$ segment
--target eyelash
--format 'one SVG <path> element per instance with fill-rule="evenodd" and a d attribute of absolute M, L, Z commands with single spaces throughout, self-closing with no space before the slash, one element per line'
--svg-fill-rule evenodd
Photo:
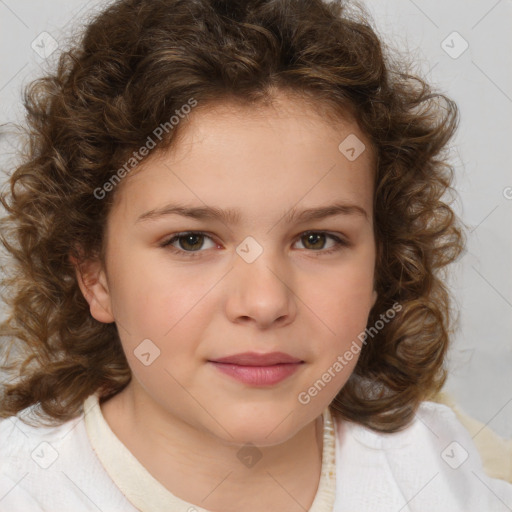
<path fill-rule="evenodd" d="M 185 255 L 189 258 L 199 257 L 203 250 L 191 251 L 186 251 L 172 246 L 171 244 L 179 239 L 188 235 L 202 235 L 214 241 L 211 236 L 204 232 L 200 231 L 189 231 L 175 234 L 171 238 L 160 244 L 161 247 L 170 250 L 173 254 Z M 298 238 L 298 240 L 304 236 L 312 234 L 324 234 L 335 242 L 335 245 L 331 248 L 327 250 L 309 250 L 309 252 L 318 253 L 314 256 L 317 256 L 334 253 L 351 244 L 337 236 L 324 231 L 305 231 Z"/>

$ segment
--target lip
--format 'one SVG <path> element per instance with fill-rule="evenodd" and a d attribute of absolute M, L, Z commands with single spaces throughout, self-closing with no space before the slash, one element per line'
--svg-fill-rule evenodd
<path fill-rule="evenodd" d="M 282 381 L 290 376 L 298 370 L 302 363 L 286 363 L 267 366 L 246 366 L 227 363 L 221 363 L 212 361 L 210 363 L 222 372 L 243 383 L 253 386 L 272 386 Z"/>
<path fill-rule="evenodd" d="M 280 352 L 276 352 L 265 354 L 260 354 L 252 352 L 247 352 L 209 361 L 214 366 L 220 371 L 239 381 L 252 386 L 272 386 L 284 380 L 296 372 L 304 361 L 293 357 L 291 355 Z"/>
<path fill-rule="evenodd" d="M 225 363 L 244 366 L 268 366 L 282 364 L 301 363 L 301 360 L 283 352 L 273 352 L 264 354 L 253 352 L 246 352 L 212 360 L 210 362 Z"/>

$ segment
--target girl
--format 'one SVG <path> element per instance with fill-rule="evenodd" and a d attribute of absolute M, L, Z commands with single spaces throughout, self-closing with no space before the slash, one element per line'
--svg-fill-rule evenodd
<path fill-rule="evenodd" d="M 444 360 L 450 333 L 449 297 L 441 272 L 462 253 L 463 233 L 444 195 L 451 187 L 451 171 L 443 152 L 457 125 L 457 105 L 387 58 L 367 20 L 339 3 L 319 0 L 119 0 L 91 21 L 78 44 L 61 55 L 56 72 L 33 83 L 25 96 L 31 139 L 25 161 L 14 171 L 1 201 L 6 210 L 0 238 L 13 260 L 4 281 L 9 315 L 3 324 L 4 370 L 12 375 L 2 392 L 0 432 L 0 511 L 266 511 L 503 511 L 512 509 L 512 484 L 486 476 L 472 439 L 448 407 L 429 401 L 445 382 Z"/>

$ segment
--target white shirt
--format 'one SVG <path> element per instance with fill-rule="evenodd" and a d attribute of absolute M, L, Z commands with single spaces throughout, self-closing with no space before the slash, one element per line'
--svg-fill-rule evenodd
<path fill-rule="evenodd" d="M 489 478 L 483 471 L 481 459 L 469 434 L 448 406 L 423 401 L 413 422 L 402 432 L 391 434 L 379 434 L 359 425 L 334 418 L 332 444 L 325 428 L 321 479 L 311 512 L 325 511 L 330 498 L 334 501 L 333 512 L 512 512 L 512 483 Z M 29 427 L 17 417 L 0 420 L 0 512 L 197 512 L 208 510 L 179 499 L 162 486 L 137 460 L 114 434 L 102 416 L 96 395 L 92 395 L 84 402 L 84 415 L 56 427 Z M 331 496 L 327 481 L 330 472 L 334 475 L 335 488 Z M 329 424 L 328 410 L 324 414 L 324 427 Z"/>

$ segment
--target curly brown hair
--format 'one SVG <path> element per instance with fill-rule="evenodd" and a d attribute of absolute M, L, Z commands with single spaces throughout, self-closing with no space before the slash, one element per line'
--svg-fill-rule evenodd
<path fill-rule="evenodd" d="M 340 117 L 351 113 L 375 151 L 374 225 L 377 248 L 375 288 L 379 295 L 367 323 L 371 327 L 396 302 L 402 306 L 393 321 L 387 323 L 364 348 L 353 373 L 330 406 L 336 414 L 382 432 L 394 432 L 408 425 L 420 402 L 440 390 L 447 376 L 444 361 L 452 326 L 451 297 L 445 283 L 445 266 L 458 258 L 464 247 L 464 230 L 445 197 L 453 193 L 453 169 L 447 162 L 446 147 L 459 122 L 456 104 L 413 73 L 405 57 L 389 51 L 380 40 L 364 7 L 350 8 L 340 0 L 328 2 L 320 0 L 118 0 L 90 20 L 79 41 L 60 55 L 56 70 L 31 83 L 24 93 L 29 144 L 0 198 L 7 215 L 1 219 L 1 240 L 11 259 L 2 282 L 9 314 L 1 325 L 4 372 L 16 376 L 3 384 L 0 417 L 8 417 L 33 404 L 41 422 L 52 425 L 77 417 L 87 396 L 99 389 L 105 399 L 119 393 L 132 378 L 115 325 L 95 321 L 77 283 L 75 262 L 104 257 L 104 227 L 118 189 L 97 200 L 97 191 L 151 134 L 193 96 L 201 106 L 232 100 L 251 106 L 268 100 L 274 90 L 292 92 Z M 153 153 L 169 149 L 180 132 L 181 123 L 164 135 Z"/>

